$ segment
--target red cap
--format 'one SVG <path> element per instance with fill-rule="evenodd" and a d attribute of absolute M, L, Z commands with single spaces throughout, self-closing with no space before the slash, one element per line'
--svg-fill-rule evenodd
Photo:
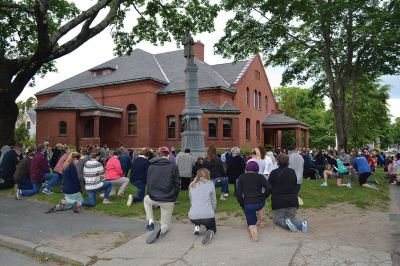
<path fill-rule="evenodd" d="M 169 154 L 170 151 L 168 147 L 164 146 L 162 148 L 161 146 L 158 150 L 158 152 L 168 152 Z"/>

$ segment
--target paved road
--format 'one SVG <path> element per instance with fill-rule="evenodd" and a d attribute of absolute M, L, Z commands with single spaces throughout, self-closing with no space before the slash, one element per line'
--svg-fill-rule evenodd
<path fill-rule="evenodd" d="M 60 265 L 50 262 L 40 262 L 35 258 L 6 248 L 0 247 L 0 265 L 5 266 L 28 266 L 26 265 L 33 266 L 53 266 Z"/>
<path fill-rule="evenodd" d="M 83 233 L 96 231 L 103 232 L 126 232 L 133 236 L 142 235 L 145 231 L 145 222 L 133 219 L 126 218 L 114 217 L 83 211 L 79 214 L 75 214 L 71 211 L 59 212 L 52 214 L 43 213 L 50 208 L 50 205 L 43 203 L 24 200 L 16 200 L 12 198 L 4 196 L 0 196 L 0 219 L 1 223 L 0 230 L 1 234 L 36 243 L 39 243 L 44 240 L 52 238 L 71 236 L 78 235 Z"/>

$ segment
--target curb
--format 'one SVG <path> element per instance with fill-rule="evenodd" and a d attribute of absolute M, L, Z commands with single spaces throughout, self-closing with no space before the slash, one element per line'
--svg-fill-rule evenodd
<path fill-rule="evenodd" d="M 31 255 L 40 256 L 52 257 L 58 260 L 68 263 L 72 264 L 85 265 L 83 266 L 89 265 L 93 263 L 92 258 L 78 254 L 64 251 L 57 249 L 45 246 L 35 243 L 23 240 L 18 239 L 4 235 L 0 234 L 0 246 L 14 249 L 18 251 L 30 253 Z"/>

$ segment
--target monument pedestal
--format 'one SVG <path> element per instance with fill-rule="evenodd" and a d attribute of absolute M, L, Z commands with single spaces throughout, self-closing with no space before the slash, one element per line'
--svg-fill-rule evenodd
<path fill-rule="evenodd" d="M 191 153 L 195 158 L 199 157 L 203 157 L 203 159 L 206 155 L 205 146 L 204 138 L 205 140 L 205 133 L 202 131 L 186 131 L 181 134 L 182 138 L 181 143 L 182 147 L 182 151 L 183 150 L 187 148 L 191 149 Z"/>

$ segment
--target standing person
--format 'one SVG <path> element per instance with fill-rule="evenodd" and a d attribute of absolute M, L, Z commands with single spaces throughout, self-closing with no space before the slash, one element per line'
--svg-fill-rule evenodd
<path fill-rule="evenodd" d="M 11 188 L 13 187 L 15 183 L 14 178 L 14 174 L 16 170 L 17 165 L 23 158 L 22 151 L 23 145 L 21 144 L 16 144 L 16 145 L 12 147 L 12 149 L 5 154 L 2 161 L 0 165 L 0 189 L 6 189 Z"/>
<path fill-rule="evenodd" d="M 251 237 L 253 241 L 258 241 L 257 220 L 259 220 L 260 227 L 265 227 L 265 212 L 264 208 L 266 199 L 269 195 L 271 190 L 270 186 L 268 182 L 263 175 L 259 174 L 259 165 L 254 161 L 249 161 L 246 166 L 246 173 L 242 174 L 239 178 L 237 184 L 237 199 L 245 214 L 249 232 Z"/>
<path fill-rule="evenodd" d="M 147 175 L 147 190 L 148 194 L 144 199 L 144 206 L 146 214 L 146 218 L 148 221 L 147 230 L 154 232 L 147 238 L 146 243 L 151 244 L 166 234 L 170 227 L 173 209 L 180 186 L 179 173 L 177 165 L 169 160 L 169 151 L 168 147 L 162 147 L 158 149 L 158 157 L 151 159 Z M 152 206 L 159 206 L 161 210 L 161 226 L 154 229 L 153 214 L 153 210 Z"/>
<path fill-rule="evenodd" d="M 112 185 L 112 187 L 110 195 L 116 195 L 116 186 L 120 186 L 119 190 L 117 195 L 120 196 L 124 195 L 125 190 L 129 182 L 129 178 L 125 177 L 122 169 L 120 161 L 119 162 L 118 157 L 122 155 L 123 151 L 123 149 L 119 148 L 114 152 L 113 156 L 110 157 L 106 164 L 106 167 L 105 180 L 110 182 Z"/>
<path fill-rule="evenodd" d="M 128 176 L 128 172 L 131 166 L 131 157 L 129 156 L 129 152 L 125 149 L 121 147 L 123 150 L 123 151 L 122 155 L 118 157 L 118 159 L 120 162 L 123 173 L 126 178 Z"/>
<path fill-rule="evenodd" d="M 148 168 L 150 164 L 148 159 L 151 155 L 151 150 L 148 148 L 143 148 L 140 152 L 138 157 L 132 162 L 131 167 L 131 171 L 130 180 L 131 184 L 136 187 L 137 193 L 135 197 L 129 196 L 128 199 L 127 206 L 129 206 L 133 203 L 142 202 L 145 196 L 145 189 L 147 181 L 147 176 Z"/>
<path fill-rule="evenodd" d="M 37 146 L 35 155 L 31 162 L 30 177 L 32 184 L 32 189 L 20 190 L 20 196 L 31 196 L 37 194 L 40 190 L 44 181 L 47 181 L 43 189 L 43 193 L 48 194 L 52 194 L 51 189 L 56 185 L 60 183 L 60 180 L 57 174 L 49 173 L 49 168 L 47 159 L 44 156 L 45 150 L 45 146 L 42 144 Z"/>
<path fill-rule="evenodd" d="M 109 204 L 113 203 L 109 199 L 110 194 L 112 186 L 111 182 L 107 181 L 104 181 L 104 168 L 102 164 L 98 161 L 100 156 L 100 150 L 94 148 L 91 154 L 91 159 L 85 163 L 84 167 L 83 174 L 85 181 L 85 188 L 87 192 L 88 201 L 83 201 L 81 205 L 83 206 L 92 207 L 96 205 L 96 195 L 99 190 L 104 190 L 104 195 L 103 204 Z"/>
<path fill-rule="evenodd" d="M 298 191 L 299 193 L 301 186 L 303 177 L 304 165 L 304 160 L 303 158 L 296 149 L 292 146 L 288 147 L 288 153 L 289 163 L 288 167 L 294 170 L 296 174 L 297 179 L 297 183 Z"/>
<path fill-rule="evenodd" d="M 379 189 L 375 185 L 371 185 L 367 184 L 367 180 L 368 178 L 372 173 L 371 169 L 366 158 L 361 154 L 358 155 L 360 156 L 355 157 L 352 161 L 352 163 L 354 170 L 358 172 L 359 178 L 359 183 L 362 187 L 371 189 L 379 191 Z"/>
<path fill-rule="evenodd" d="M 14 176 L 15 181 L 18 186 L 15 196 L 16 199 L 18 200 L 22 198 L 22 195 L 21 190 L 25 190 L 32 189 L 32 183 L 30 179 L 30 174 L 31 162 L 34 157 L 34 152 L 30 151 L 26 154 L 26 158 L 22 159 L 17 166 L 15 171 Z"/>
<path fill-rule="evenodd" d="M 294 170 L 288 167 L 289 159 L 287 155 L 281 153 L 277 158 L 279 167 L 271 172 L 269 179 L 272 189 L 271 203 L 272 207 L 273 222 L 285 229 L 293 231 L 301 230 L 305 233 L 309 231 L 308 223 L 307 220 L 300 221 L 296 217 L 296 213 L 299 206 L 298 199 L 298 191 L 297 176 Z"/>
<path fill-rule="evenodd" d="M 197 174 L 193 181 L 189 186 L 189 195 L 191 206 L 188 215 L 189 218 L 192 223 L 195 224 L 195 228 L 193 234 L 198 236 L 200 233 L 200 226 L 202 225 L 206 227 L 206 234 L 202 241 L 202 245 L 207 245 L 210 243 L 216 232 L 216 223 L 215 219 L 216 199 L 215 187 L 213 183 L 210 179 L 210 173 L 207 169 L 203 168 L 197 171 Z"/>
<path fill-rule="evenodd" d="M 190 149 L 185 149 L 184 153 L 179 153 L 176 158 L 176 163 L 178 167 L 181 181 L 181 185 L 180 189 L 183 190 L 187 190 L 191 181 L 192 174 L 192 170 L 195 162 L 195 158 L 191 155 L 191 153 Z"/>
<path fill-rule="evenodd" d="M 226 200 L 226 196 L 227 198 L 229 194 L 229 183 L 227 178 L 225 175 L 225 171 L 221 160 L 217 155 L 216 147 L 213 144 L 208 150 L 207 152 L 207 156 L 204 161 L 204 167 L 210 171 L 210 175 L 211 179 L 214 183 L 215 186 L 221 186 L 221 193 L 220 200 Z"/>
<path fill-rule="evenodd" d="M 56 205 L 49 209 L 46 213 L 53 213 L 57 211 L 62 211 L 72 209 L 75 214 L 79 212 L 78 208 L 84 200 L 80 191 L 81 189 L 81 185 L 79 179 L 77 170 L 75 165 L 80 158 L 80 154 L 76 152 L 70 152 L 66 161 L 63 166 L 63 179 L 62 190 L 64 194 L 64 198 L 60 202 L 60 203 Z"/>
<path fill-rule="evenodd" d="M 241 157 L 240 152 L 240 148 L 238 147 L 233 147 L 231 150 L 232 159 L 231 157 L 227 162 L 227 176 L 229 180 L 229 183 L 234 184 L 234 194 L 236 197 L 236 182 L 240 175 L 244 173 L 246 164 L 243 158 Z"/>

